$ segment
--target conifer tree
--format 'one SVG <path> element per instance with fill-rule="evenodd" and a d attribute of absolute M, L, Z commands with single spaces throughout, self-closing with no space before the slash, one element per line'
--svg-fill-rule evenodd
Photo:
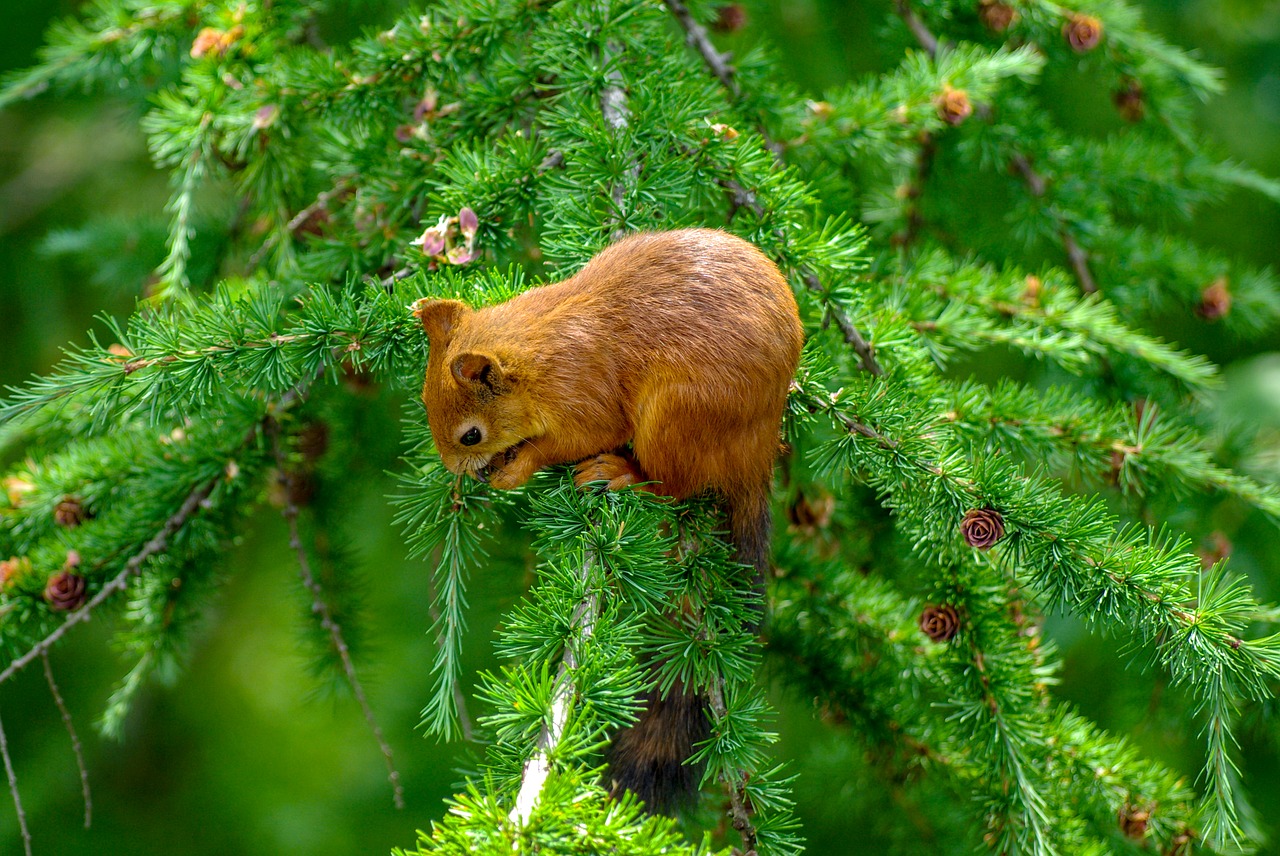
<path fill-rule="evenodd" d="M 349 479 L 360 458 L 356 426 L 404 438 L 393 501 L 406 544 L 404 574 L 425 566 L 434 598 L 436 656 L 422 690 L 424 730 L 444 740 L 475 730 L 484 758 L 406 853 L 799 853 L 804 839 L 766 688 L 769 674 L 831 725 L 851 754 L 867 756 L 900 852 L 1030 854 L 1246 852 L 1264 840 L 1233 737 L 1242 716 L 1267 717 L 1280 676 L 1276 615 L 1225 560 L 1203 561 L 1191 515 L 1224 504 L 1280 516 L 1280 491 L 1224 464 L 1216 366 L 1159 336 L 1168 316 L 1182 313 L 1246 341 L 1275 329 L 1280 297 L 1274 273 L 1238 265 L 1174 231 L 1235 185 L 1280 199 L 1280 184 L 1217 155 L 1195 129 L 1192 106 L 1221 89 L 1220 74 L 1154 35 L 1125 0 L 896 0 L 883 26 L 893 65 L 810 100 L 787 82 L 767 44 L 732 57 L 712 30 L 734 30 L 747 4 L 669 0 L 443 0 L 407 9 L 392 26 L 344 44 L 323 44 L 315 21 L 346 8 L 335 0 L 99 0 L 52 30 L 38 65 L 7 80 L 0 103 L 86 88 L 137 104 L 155 165 L 172 176 L 165 250 L 133 316 L 0 401 L 0 439 L 11 465 L 0 502 L 0 685 L 39 659 L 58 698 L 48 653 L 91 616 L 111 615 L 126 667 L 100 721 L 117 734 L 141 688 L 182 663 L 185 637 L 218 588 L 218 554 L 263 506 L 283 514 L 328 670 L 348 684 L 382 750 L 396 799 L 402 784 L 351 653 L 360 622 L 330 547 L 352 523 L 326 485 Z M 637 492 L 576 491 L 564 467 L 506 493 L 442 468 L 417 401 L 428 345 L 408 307 L 423 296 L 487 305 L 573 271 L 625 233 L 688 226 L 723 227 L 757 244 L 784 272 L 799 298 L 808 340 L 783 427 L 772 574 L 762 601 L 724 542 L 715 498 L 671 504 Z M 1173 769 L 1054 696 L 1063 661 L 1043 629 L 1045 614 L 1073 614 L 1133 653 L 1134 668 L 1167 681 L 1201 738 L 1199 769 Z M 709 699 L 710 738 L 698 748 L 703 798 L 682 822 L 646 814 L 632 795 L 610 795 L 602 750 L 612 733 L 637 717 L 642 692 L 681 681 Z M 494 632 L 502 669 L 475 677 L 461 668 L 468 587 L 496 549 L 536 556 L 534 581 Z M 1125 120 L 1104 137 L 1070 131 L 1045 102 L 1046 81 L 1076 75 Z M 400 422 L 368 413 L 362 394 L 372 384 L 405 404 Z M 22 778 L 0 741 L 20 820 Z M 1235 436 L 1237 459 L 1261 440 Z M 1000 217 L 973 199 L 999 197 Z"/>

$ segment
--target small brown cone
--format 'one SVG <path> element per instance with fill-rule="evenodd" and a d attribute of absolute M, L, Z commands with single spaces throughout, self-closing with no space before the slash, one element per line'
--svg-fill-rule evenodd
<path fill-rule="evenodd" d="M 1216 321 L 1226 316 L 1230 311 L 1232 304 L 1232 296 L 1229 290 L 1229 280 L 1223 275 L 1204 288 L 1201 297 L 1201 301 L 1196 309 L 1198 315 L 1208 321 Z"/>
<path fill-rule="evenodd" d="M 74 528 L 80 526 L 89 516 L 81 498 L 74 495 L 65 495 L 54 508 L 54 519 L 59 526 Z"/>
<path fill-rule="evenodd" d="M 988 549 L 1001 539 L 1005 533 L 1005 528 L 1003 518 L 999 511 L 989 508 L 973 509 L 967 512 L 961 522 L 960 528 L 966 544 L 972 547 L 984 550 Z"/>
<path fill-rule="evenodd" d="M 939 117 L 949 125 L 956 126 L 960 124 L 972 114 L 973 107 L 967 94 L 964 90 L 946 86 L 943 91 L 934 101 Z"/>
<path fill-rule="evenodd" d="M 44 598 L 55 611 L 72 611 L 80 607 L 86 600 L 87 588 L 85 578 L 71 570 L 73 566 L 69 560 L 68 566 L 48 579 L 44 592 Z"/>
<path fill-rule="evenodd" d="M 1063 27 L 1063 35 L 1074 51 L 1082 54 L 1093 50 L 1101 41 L 1103 34 L 1103 23 L 1097 18 L 1089 15 L 1073 14 L 1066 22 Z"/>
<path fill-rule="evenodd" d="M 1002 33 L 1010 27 L 1019 17 L 1019 13 L 1011 6 L 998 0 L 980 0 L 978 11 L 979 18 L 985 27 L 995 33 Z"/>
<path fill-rule="evenodd" d="M 746 11 L 740 3 L 729 3 L 717 9 L 717 16 L 712 25 L 713 30 L 720 33 L 735 33 L 743 29 L 748 21 L 748 16 Z"/>
<path fill-rule="evenodd" d="M 950 641 L 957 633 L 960 626 L 959 615 L 955 608 L 949 605 L 933 605 L 924 607 L 919 620 L 919 626 L 922 632 L 934 642 L 943 643 Z"/>

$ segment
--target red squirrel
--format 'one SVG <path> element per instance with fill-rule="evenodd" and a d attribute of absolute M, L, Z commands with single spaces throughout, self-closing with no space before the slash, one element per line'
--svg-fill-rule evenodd
<path fill-rule="evenodd" d="M 756 246 L 725 232 L 706 228 L 631 235 L 604 249 L 567 280 L 531 289 L 501 304 L 475 310 L 456 300 L 421 300 L 413 307 L 430 341 L 423 396 L 434 441 L 445 466 L 454 473 L 468 473 L 500 489 L 516 488 L 544 467 L 575 462 L 577 485 L 606 480 L 611 489 L 642 483 L 645 490 L 679 499 L 709 491 L 723 498 L 736 559 L 765 572 L 769 554 L 771 484 L 785 399 L 799 360 L 804 335 L 793 293 L 775 265 Z M 615 786 L 631 790 L 653 811 L 664 811 L 697 788 L 697 772 L 684 763 L 707 732 L 704 700 L 677 687 L 665 698 L 652 697 L 638 722 L 615 736 L 609 759 Z"/>

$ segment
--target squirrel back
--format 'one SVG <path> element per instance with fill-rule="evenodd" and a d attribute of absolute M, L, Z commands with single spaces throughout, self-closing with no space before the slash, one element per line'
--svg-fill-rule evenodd
<path fill-rule="evenodd" d="M 793 293 L 775 265 L 749 242 L 717 230 L 689 229 L 629 236 L 598 253 L 581 271 L 563 281 L 531 289 L 501 304 L 476 310 L 452 300 L 421 301 L 414 307 L 431 342 L 423 395 L 433 436 L 446 468 L 482 478 L 501 490 L 518 486 L 547 465 L 579 461 L 579 484 L 604 479 L 613 487 L 652 481 L 645 489 L 680 499 L 711 490 L 723 499 L 737 560 L 754 567 L 759 581 L 767 568 L 771 522 L 769 502 L 782 413 L 804 338 Z M 698 774 L 685 763 L 707 731 L 703 699 L 678 687 L 665 698 L 653 697 L 642 719 L 616 736 L 610 755 L 614 782 L 637 793 L 652 810 L 665 810 L 697 784 Z"/>

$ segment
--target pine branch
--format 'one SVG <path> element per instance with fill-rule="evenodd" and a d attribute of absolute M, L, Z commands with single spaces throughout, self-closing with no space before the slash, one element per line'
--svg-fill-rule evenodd
<path fill-rule="evenodd" d="M 40 652 L 45 676 L 52 697 L 59 711 L 69 736 L 81 781 L 84 809 L 84 826 L 87 830 L 91 827 L 92 809 L 92 801 L 87 768 L 84 759 L 80 742 L 69 711 L 64 702 L 54 678 L 47 651 Z"/>
<path fill-rule="evenodd" d="M 88 619 L 94 610 L 113 595 L 126 589 L 130 578 L 140 572 L 144 563 L 150 558 L 163 552 L 168 548 L 171 537 L 183 527 L 203 506 L 208 499 L 219 479 L 215 479 L 200 484 L 193 488 L 181 505 L 165 522 L 155 536 L 127 561 L 121 571 L 81 607 L 68 614 L 61 624 L 23 654 L 12 661 L 0 674 L 0 684 L 5 683 L 38 656 L 42 656 L 74 626 Z"/>

